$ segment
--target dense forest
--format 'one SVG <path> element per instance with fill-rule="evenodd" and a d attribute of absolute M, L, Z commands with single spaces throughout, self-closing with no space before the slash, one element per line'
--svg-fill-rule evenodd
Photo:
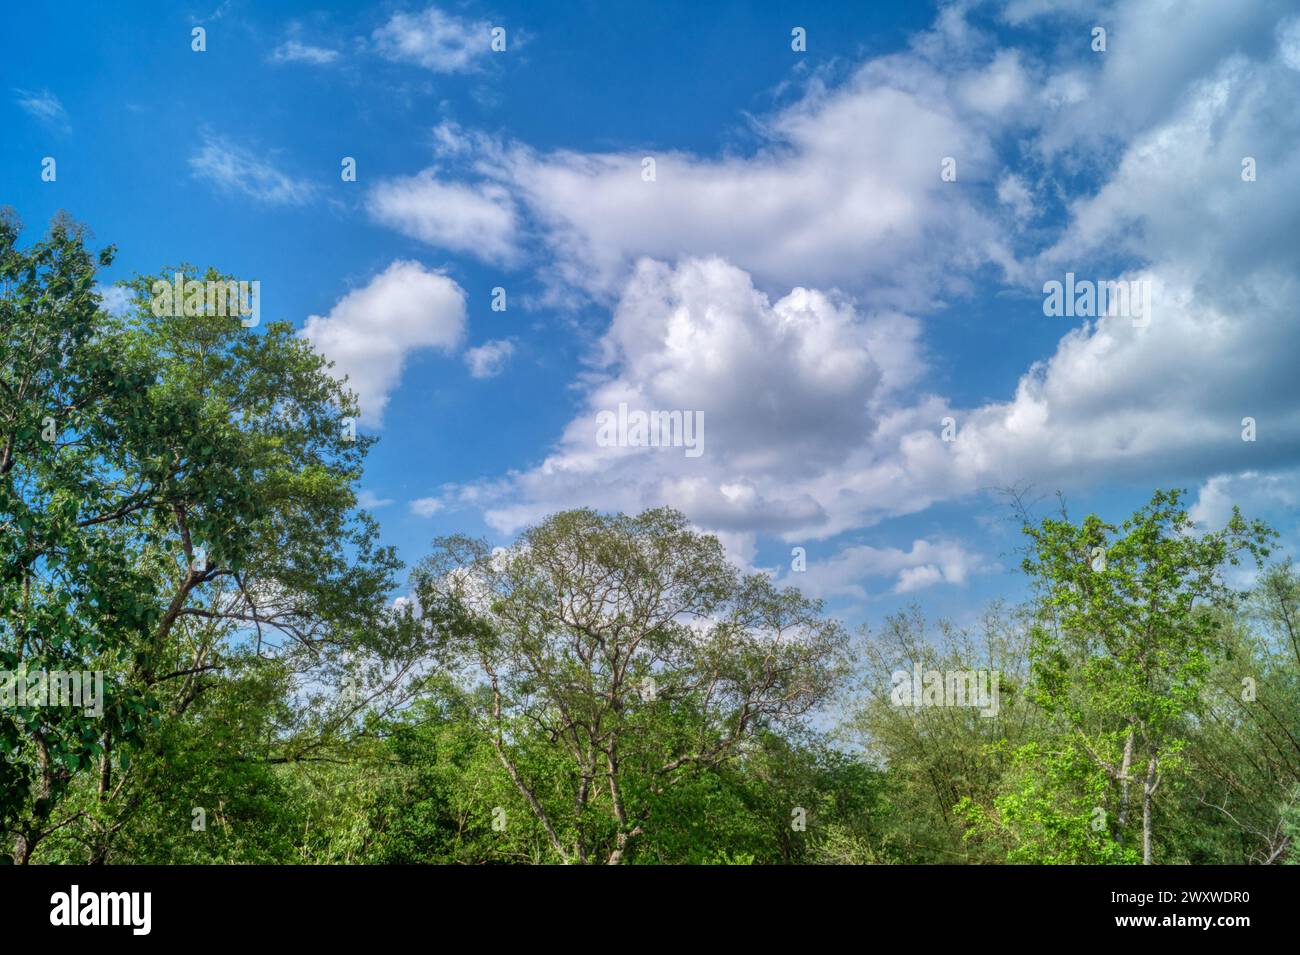
<path fill-rule="evenodd" d="M 154 275 L 135 279 L 136 308 L 122 315 L 103 309 L 95 278 L 114 250 L 93 251 L 81 226 L 59 218 L 44 239 L 23 246 L 15 217 L 0 217 L 0 581 L 0 854 L 13 863 L 1100 863 L 1297 863 L 1300 849 L 1300 573 L 1272 553 L 1273 531 L 1238 512 L 1220 529 L 1193 526 L 1181 491 L 1161 490 L 1124 521 L 1019 510 L 1028 601 L 990 607 L 974 629 L 928 619 L 922 607 L 852 632 L 810 597 L 729 564 L 721 544 L 669 508 L 628 515 L 578 510 L 552 514 L 503 548 L 463 537 L 438 539 L 415 567 L 404 568 L 355 493 L 372 437 L 354 431 L 355 399 L 286 322 L 252 328 L 201 307 L 159 317 L 149 306 Z M 16 694 L 16 673 L 102 673 L 103 691 L 95 706 L 35 705 Z"/>

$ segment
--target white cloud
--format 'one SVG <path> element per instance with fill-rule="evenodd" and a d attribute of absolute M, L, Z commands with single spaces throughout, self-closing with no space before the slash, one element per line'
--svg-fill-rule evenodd
<path fill-rule="evenodd" d="M 1223 527 L 1231 517 L 1233 505 L 1240 506 L 1247 519 L 1257 517 L 1266 511 L 1280 510 L 1295 515 L 1300 507 L 1300 471 L 1292 470 L 1286 472 L 1267 474 L 1250 471 L 1233 474 L 1216 475 L 1202 483 L 1188 516 L 1205 530 L 1217 530 Z"/>
<path fill-rule="evenodd" d="M 947 249 L 964 265 L 987 259 L 996 242 L 957 190 L 939 178 L 942 157 L 961 156 L 960 168 L 974 179 L 978 161 L 988 157 L 988 144 L 956 121 L 942 100 L 862 80 L 852 91 L 816 97 L 775 117 L 766 130 L 770 145 L 753 158 L 711 160 L 673 152 L 656 152 L 656 182 L 641 181 L 642 154 L 536 156 L 518 151 L 510 153 L 506 172 L 557 250 L 562 274 L 572 284 L 601 292 L 617 287 L 636 258 L 720 255 L 765 282 L 782 286 L 835 284 L 850 274 L 877 286 L 882 299 L 891 290 L 908 306 L 934 297 L 915 293 L 929 285 L 941 291 L 951 270 L 935 271 L 921 251 Z"/>
<path fill-rule="evenodd" d="M 443 502 L 433 497 L 423 497 L 409 502 L 409 508 L 412 513 L 421 517 L 429 517 L 442 510 L 445 506 Z"/>
<path fill-rule="evenodd" d="M 1266 2 L 1259 11 L 1197 5 L 1186 23 L 1144 6 L 1117 10 L 1108 53 L 1045 65 L 1002 53 L 949 6 L 915 52 L 869 62 L 838 90 L 817 88 L 760 126 L 767 143 L 750 156 L 709 159 L 671 151 L 657 152 L 657 182 L 642 182 L 639 150 L 612 154 L 549 153 L 443 130 L 441 151 L 505 188 L 568 282 L 616 302 L 594 370 L 582 379 L 583 405 L 542 464 L 494 481 L 443 491 L 438 502 L 481 507 L 494 527 L 507 532 L 558 508 L 586 505 L 630 511 L 667 502 L 749 554 L 757 533 L 797 542 L 821 539 L 984 489 L 1026 481 L 1067 489 L 1118 481 L 1196 481 L 1220 474 L 1295 467 L 1300 448 L 1294 357 L 1300 350 L 1300 245 L 1293 240 L 1300 209 L 1300 113 L 1300 74 L 1290 61 L 1291 26 L 1275 29 L 1282 7 Z M 991 262 L 1022 285 L 1035 312 L 1045 277 L 1149 280 L 1155 303 L 1147 328 L 1120 316 L 1092 319 L 1035 318 L 1058 326 L 1060 337 L 1001 395 L 958 402 L 921 390 L 926 374 L 918 315 L 939 297 L 1001 289 Z M 706 453 L 696 460 L 661 449 L 596 447 L 594 416 L 623 402 L 647 409 L 701 410 L 707 425 Z M 946 578 L 942 563 L 923 561 L 896 571 L 899 592 Z M 1041 253 L 1012 257 L 1001 244 L 1009 226 Z M 991 143 L 1014 131 L 1020 163 L 996 156 Z M 938 157 L 959 158 L 959 183 L 939 181 Z M 1248 184 L 1239 177 L 1241 156 L 1257 157 L 1261 177 Z M 1241 441 L 1241 418 L 1258 420 L 1259 441 Z M 1047 4 L 1022 4 L 1018 15 L 1027 21 L 1048 14 Z M 941 440 L 943 417 L 957 420 L 957 440 Z"/>
<path fill-rule="evenodd" d="M 508 264 L 518 256 L 516 242 L 519 226 L 513 201 L 505 188 L 495 183 L 464 184 L 439 181 L 431 169 L 414 176 L 381 181 L 370 193 L 367 202 L 368 212 L 377 222 L 433 246 L 472 254 L 490 262 Z"/>
<path fill-rule="evenodd" d="M 514 344 L 509 340 L 489 340 L 480 346 L 468 349 L 464 354 L 464 359 L 473 377 L 481 379 L 493 377 L 502 371 L 514 352 Z"/>
<path fill-rule="evenodd" d="M 312 199 L 316 191 L 312 184 L 292 177 L 273 166 L 267 158 L 255 154 L 228 139 L 205 134 L 203 145 L 188 161 L 195 176 L 210 181 L 223 191 L 241 193 L 267 205 L 304 205 Z"/>
<path fill-rule="evenodd" d="M 512 530 L 560 507 L 589 505 L 629 511 L 667 501 L 712 530 L 779 532 L 825 521 L 825 504 L 808 487 L 807 478 L 844 463 L 872 430 L 891 397 L 911 385 L 924 366 L 916 346 L 917 322 L 893 311 L 861 316 L 849 301 L 799 288 L 774 303 L 754 288 L 749 275 L 719 259 L 687 260 L 675 267 L 644 259 L 625 289 L 587 387 L 582 411 L 567 427 L 556 449 L 541 465 L 506 482 L 480 488 L 472 503 L 487 506 L 487 519 L 501 530 Z M 596 441 L 596 416 L 625 402 L 633 409 L 702 413 L 705 433 L 703 456 L 689 457 L 679 448 L 599 447 Z"/>
<path fill-rule="evenodd" d="M 1026 219 L 1034 216 L 1035 206 L 1032 194 L 1022 178 L 1014 174 L 1008 173 L 999 180 L 997 191 L 998 201 L 1011 207 L 1018 219 Z"/>
<path fill-rule="evenodd" d="M 1011 0 L 1005 6 L 1002 12 L 1002 18 L 1010 24 L 1020 26 L 1036 18 L 1049 16 L 1066 17 L 1077 20 L 1091 18 L 1095 23 L 1100 15 L 1109 11 L 1109 4 L 1092 0 Z"/>
<path fill-rule="evenodd" d="M 440 153 L 467 161 L 475 179 L 455 192 L 429 170 L 407 181 L 401 209 L 419 208 L 383 221 L 428 242 L 493 260 L 501 258 L 502 234 L 514 236 L 523 221 L 545 241 L 559 274 L 546 277 L 606 298 L 618 292 L 637 259 L 720 256 L 753 275 L 764 289 L 797 286 L 871 288 L 875 303 L 917 307 L 967 287 L 963 273 L 984 264 L 1015 268 L 995 218 L 979 213 L 970 190 L 993 176 L 992 132 L 1019 121 L 1015 107 L 1029 95 L 1026 72 L 1014 55 L 995 58 L 988 66 L 950 77 L 922 58 L 908 55 L 871 61 L 835 90 L 814 83 L 796 103 L 756 123 L 759 145 L 748 154 L 710 158 L 672 150 L 629 150 L 607 153 L 539 152 L 525 146 L 439 127 Z M 482 208 L 489 242 L 475 243 L 477 223 L 458 212 L 465 205 Z M 943 158 L 957 158 L 959 183 L 943 182 L 940 173 Z M 958 86 L 982 108 L 959 116 Z M 655 159 L 655 181 L 643 179 L 643 159 Z"/>
<path fill-rule="evenodd" d="M 1300 329 L 1284 318 L 1300 287 L 1282 277 L 1235 291 L 1249 293 L 1251 306 L 1242 312 L 1221 306 L 1183 275 L 1145 271 L 1120 277 L 1151 280 L 1155 307 L 1147 328 L 1120 316 L 1080 322 L 1064 335 L 1054 354 L 1027 370 L 1009 398 L 962 409 L 939 397 L 913 393 L 916 376 L 925 369 L 915 344 L 919 323 L 892 312 L 860 319 L 852 308 L 821 293 L 800 289 L 773 305 L 751 286 L 747 274 L 719 260 L 687 260 L 674 267 L 646 260 L 625 290 L 603 343 L 604 371 L 589 384 L 583 412 L 570 423 L 553 453 L 538 467 L 517 474 L 486 503 L 489 522 L 506 532 L 556 509 L 587 504 L 630 511 L 661 503 L 672 503 L 708 529 L 781 534 L 787 540 L 815 539 L 924 509 L 934 502 L 1028 480 L 1066 488 L 1111 480 L 1142 480 L 1291 461 L 1300 442 L 1300 409 L 1295 408 L 1293 356 L 1300 350 Z M 707 452 L 696 461 L 657 449 L 596 448 L 593 415 L 622 402 L 649 409 L 701 409 L 707 424 Z M 1249 413 L 1260 422 L 1262 441 L 1242 442 L 1240 419 Z M 941 441 L 941 420 L 950 414 L 957 422 L 957 440 Z M 932 574 L 918 570 L 902 584 L 915 587 Z"/>
<path fill-rule="evenodd" d="M 1247 471 L 1212 476 L 1202 484 L 1188 514 L 1202 532 L 1221 530 L 1231 517 L 1234 505 L 1239 507 L 1246 520 L 1262 518 L 1279 534 L 1279 539 L 1273 544 L 1270 559 L 1276 560 L 1287 557 L 1295 561 L 1300 555 L 1300 468 L 1270 473 Z M 1242 589 L 1254 586 L 1260 568 L 1248 558 L 1226 572 L 1232 586 Z"/>
<path fill-rule="evenodd" d="M 1074 201 L 1070 222 L 1053 246 L 1043 253 L 1041 264 L 1058 268 L 1078 263 L 1091 254 L 1121 251 L 1153 263 L 1190 268 L 1212 280 L 1201 292 L 1212 294 L 1235 286 L 1243 276 L 1277 266 L 1293 274 L 1300 269 L 1300 243 L 1295 243 L 1294 217 L 1300 205 L 1294 185 L 1300 178 L 1300 112 L 1277 109 L 1277 102 L 1300 100 L 1300 74 L 1276 61 L 1257 63 L 1231 56 L 1188 87 L 1177 109 L 1160 123 L 1134 137 L 1122 152 L 1112 176 L 1093 194 Z M 1257 181 L 1242 181 L 1242 158 L 1256 159 Z"/>
<path fill-rule="evenodd" d="M 339 51 L 303 43 L 294 39 L 290 39 L 278 46 L 270 55 L 270 61 L 278 63 L 306 63 L 316 65 L 325 65 L 335 62 L 340 56 Z"/>
<path fill-rule="evenodd" d="M 1029 97 L 1030 78 L 1022 65 L 1020 54 L 1013 50 L 1004 50 L 999 52 L 987 67 L 966 72 L 957 79 L 955 89 L 958 100 L 968 109 L 992 116 L 997 116 L 1022 105 Z"/>
<path fill-rule="evenodd" d="M 1286 14 L 1295 12 L 1292 0 L 1262 0 L 1252 3 L 1222 3 L 1217 0 L 1187 0 L 1178 4 L 1176 17 L 1167 4 L 1138 2 L 1097 5 L 1106 11 L 1103 16 L 1075 21 L 1083 41 L 1060 51 L 1063 57 L 1073 55 L 1073 63 L 1060 71 L 1082 87 L 1072 101 L 1048 117 L 1036 146 L 1052 156 L 1063 151 L 1108 153 L 1112 148 L 1164 122 L 1183 102 L 1188 90 L 1227 61 L 1247 51 L 1266 50 L 1273 45 L 1275 27 Z M 1091 53 L 1088 32 L 1093 24 L 1107 27 L 1107 50 L 1103 53 Z"/>
<path fill-rule="evenodd" d="M 389 60 L 416 65 L 443 74 L 470 72 L 478 68 L 478 60 L 491 52 L 490 45 L 492 24 L 485 20 L 473 21 L 450 15 L 433 5 L 418 14 L 397 13 L 371 35 L 378 53 Z"/>
<path fill-rule="evenodd" d="M 348 378 L 348 385 L 359 397 L 362 424 L 379 426 L 392 391 L 397 387 L 408 355 L 415 350 L 430 348 L 452 351 L 463 339 L 466 319 L 465 293 L 457 283 L 442 273 L 429 270 L 416 262 L 398 260 L 364 286 L 348 293 L 335 304 L 327 316 L 310 315 L 300 334 L 335 364 L 334 375 Z"/>
<path fill-rule="evenodd" d="M 1276 33 L 1279 49 L 1279 56 L 1282 62 L 1291 69 L 1300 70 L 1300 16 L 1296 16 L 1279 24 Z"/>
<path fill-rule="evenodd" d="M 990 563 L 957 541 L 945 540 L 930 541 L 918 539 L 906 550 L 891 547 L 851 546 L 841 550 L 828 560 L 810 562 L 805 572 L 787 576 L 788 581 L 797 582 L 801 590 L 819 596 L 864 599 L 871 594 L 863 581 L 873 578 L 894 579 L 890 591 L 899 594 L 912 592 L 941 583 L 964 585 L 972 574 L 990 569 Z"/>
<path fill-rule="evenodd" d="M 357 506 L 362 509 L 371 511 L 391 505 L 394 501 L 389 498 L 383 498 L 369 490 L 361 490 L 357 496 Z"/>

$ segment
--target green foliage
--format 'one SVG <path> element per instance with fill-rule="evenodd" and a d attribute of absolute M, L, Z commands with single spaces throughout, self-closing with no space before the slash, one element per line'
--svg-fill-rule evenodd
<path fill-rule="evenodd" d="M 375 522 L 356 510 L 353 488 L 369 441 L 348 439 L 341 422 L 357 412 L 352 398 L 327 372 L 325 362 L 283 322 L 254 333 L 232 316 L 154 314 L 147 276 L 134 282 L 137 308 L 124 317 L 102 311 L 94 286 L 96 268 L 112 260 L 112 249 L 94 257 L 85 247 L 83 230 L 62 218 L 55 221 L 46 240 L 21 250 L 12 218 L 0 225 L 0 661 L 4 669 L 102 672 L 106 690 L 102 717 L 76 707 L 32 706 L 0 710 L 0 828 L 12 843 L 16 861 L 26 862 L 44 838 L 72 825 L 97 862 L 122 830 L 113 812 L 135 812 L 141 803 L 126 798 L 133 757 L 159 752 L 160 741 L 201 695 L 233 678 L 232 659 L 243 650 L 272 667 L 323 672 L 344 653 L 390 654 L 397 634 L 411 632 L 383 608 L 398 562 L 391 550 L 378 546 Z M 92 778 L 97 795 L 94 814 L 62 804 Z M 306 733 L 313 748 L 343 723 L 318 720 Z M 302 736 L 283 735 L 289 754 Z"/>
<path fill-rule="evenodd" d="M 1043 730 L 1043 715 L 1024 698 L 1026 644 L 1024 616 L 995 605 L 985 614 L 976 631 L 959 629 L 941 621 L 933 630 L 918 609 L 888 617 L 880 632 L 865 642 L 864 692 L 845 728 L 851 739 L 858 740 L 887 771 L 884 777 L 885 797 L 889 804 L 884 842 L 892 858 L 909 863 L 988 863 L 1004 861 L 1006 852 L 999 845 L 964 838 L 969 820 L 955 808 L 967 802 L 990 806 L 1010 768 L 1014 749 L 1033 740 Z M 911 674 L 915 666 L 923 670 L 964 671 L 983 669 L 997 673 L 1000 690 L 998 713 L 984 716 L 969 707 L 899 706 L 891 697 L 895 673 Z"/>
<path fill-rule="evenodd" d="M 1140 860 L 1135 850 L 1115 842 L 1104 809 L 1108 785 L 1107 777 L 1080 748 L 1063 739 L 1055 749 L 1038 742 L 1024 744 L 1009 753 L 1008 768 L 990 808 L 979 805 L 965 796 L 954 809 L 970 825 L 965 837 L 972 841 L 986 841 L 999 849 L 1007 862 L 1041 864 L 1130 864 Z"/>
<path fill-rule="evenodd" d="M 729 763 L 759 731 L 791 725 L 832 693 L 845 673 L 846 638 L 838 622 L 823 618 L 821 605 L 792 589 L 778 590 L 764 574 L 741 576 L 726 562 L 718 539 L 692 531 L 683 514 L 660 508 L 636 516 L 602 515 L 590 510 L 562 512 L 525 531 L 513 547 L 495 552 L 484 542 L 446 538 L 414 574 L 417 594 L 446 670 L 472 672 L 481 691 L 465 697 L 473 702 L 465 717 L 486 739 L 548 839 L 555 860 L 625 862 L 665 814 L 659 808 L 668 791 Z M 542 737 L 549 741 L 543 752 L 559 762 L 539 778 L 524 764 Z"/>
<path fill-rule="evenodd" d="M 1119 844 L 1140 836 L 1144 862 L 1153 862 L 1154 797 L 1162 782 L 1176 779 L 1185 768 L 1186 726 L 1199 708 L 1202 692 L 1220 646 L 1224 615 L 1236 607 L 1240 596 L 1224 582 L 1223 571 L 1247 554 L 1262 561 L 1274 534 L 1262 523 L 1245 521 L 1237 509 L 1224 529 L 1198 534 L 1183 505 L 1181 491 L 1156 491 L 1151 501 L 1117 528 L 1092 515 L 1076 526 L 1063 517 L 1024 528 L 1031 545 L 1022 567 L 1040 586 L 1039 616 L 1031 631 L 1032 699 L 1050 716 L 1072 752 L 1081 751 L 1111 782 L 1110 792 L 1097 791 L 1096 810 L 1114 809 L 1114 835 Z M 1134 802 L 1141 802 L 1140 829 L 1130 833 L 1128 825 L 1137 826 Z M 1043 774 L 1049 782 L 1060 767 L 1046 766 Z"/>

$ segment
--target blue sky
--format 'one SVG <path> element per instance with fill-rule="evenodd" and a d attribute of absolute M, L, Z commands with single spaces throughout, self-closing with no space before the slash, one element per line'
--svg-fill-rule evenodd
<path fill-rule="evenodd" d="M 1188 487 L 1198 520 L 1220 523 L 1233 503 L 1274 523 L 1294 547 L 1300 441 L 1300 315 L 1300 18 L 1291 3 L 1121 3 L 1074 0 L 882 4 L 506 3 L 253 5 L 36 5 L 8 11 L 0 49 L 0 203 L 13 205 L 33 235 L 62 207 L 121 252 L 105 282 L 185 261 L 261 282 L 263 320 L 290 320 L 345 371 L 361 396 L 362 429 L 380 435 L 362 487 L 389 540 L 413 564 L 435 535 L 459 530 L 507 542 L 520 527 L 564 506 L 630 510 L 669 503 L 724 540 L 733 558 L 821 594 L 855 622 L 918 601 L 930 612 L 970 620 L 989 598 L 1021 595 L 1007 506 L 991 489 L 1032 483 L 1036 496 L 1065 491 L 1073 511 L 1122 518 L 1158 487 Z M 706 450 L 598 447 L 595 418 L 618 405 L 702 413 Z M 1042 285 L 1067 274 L 1151 288 L 1149 316 L 1046 317 Z M 807 572 L 789 571 L 795 546 L 807 549 Z M 356 159 L 356 182 L 340 178 L 343 157 Z M 43 158 L 57 160 L 56 181 L 41 181 Z M 492 27 L 505 29 L 505 50 L 491 49 Z M 496 287 L 506 289 L 506 311 L 490 308 Z M 1244 417 L 1255 419 L 1256 440 L 1241 440 Z M 794 28 L 806 31 L 806 50 L 791 49 Z"/>

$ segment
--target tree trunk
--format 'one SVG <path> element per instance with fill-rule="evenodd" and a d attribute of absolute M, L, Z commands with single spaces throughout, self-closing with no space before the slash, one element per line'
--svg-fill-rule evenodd
<path fill-rule="evenodd" d="M 1151 756 L 1148 761 L 1147 772 L 1143 788 L 1143 865 L 1153 865 L 1152 852 L 1152 819 L 1153 797 L 1157 783 L 1156 776 L 1157 761 L 1155 756 Z"/>
<path fill-rule="evenodd" d="M 27 822 L 14 836 L 14 864 L 19 865 L 28 864 L 31 855 L 43 834 L 42 830 L 51 810 L 52 776 L 47 747 L 43 738 L 38 733 L 37 737 L 38 755 L 38 780 L 33 787 L 34 806 L 31 818 Z"/>
<path fill-rule="evenodd" d="M 1127 824 L 1130 792 L 1131 769 L 1134 741 L 1134 728 L 1130 725 L 1125 744 L 1120 775 L 1121 791 L 1117 822 L 1117 843 L 1123 847 L 1125 840 L 1125 829 Z"/>

